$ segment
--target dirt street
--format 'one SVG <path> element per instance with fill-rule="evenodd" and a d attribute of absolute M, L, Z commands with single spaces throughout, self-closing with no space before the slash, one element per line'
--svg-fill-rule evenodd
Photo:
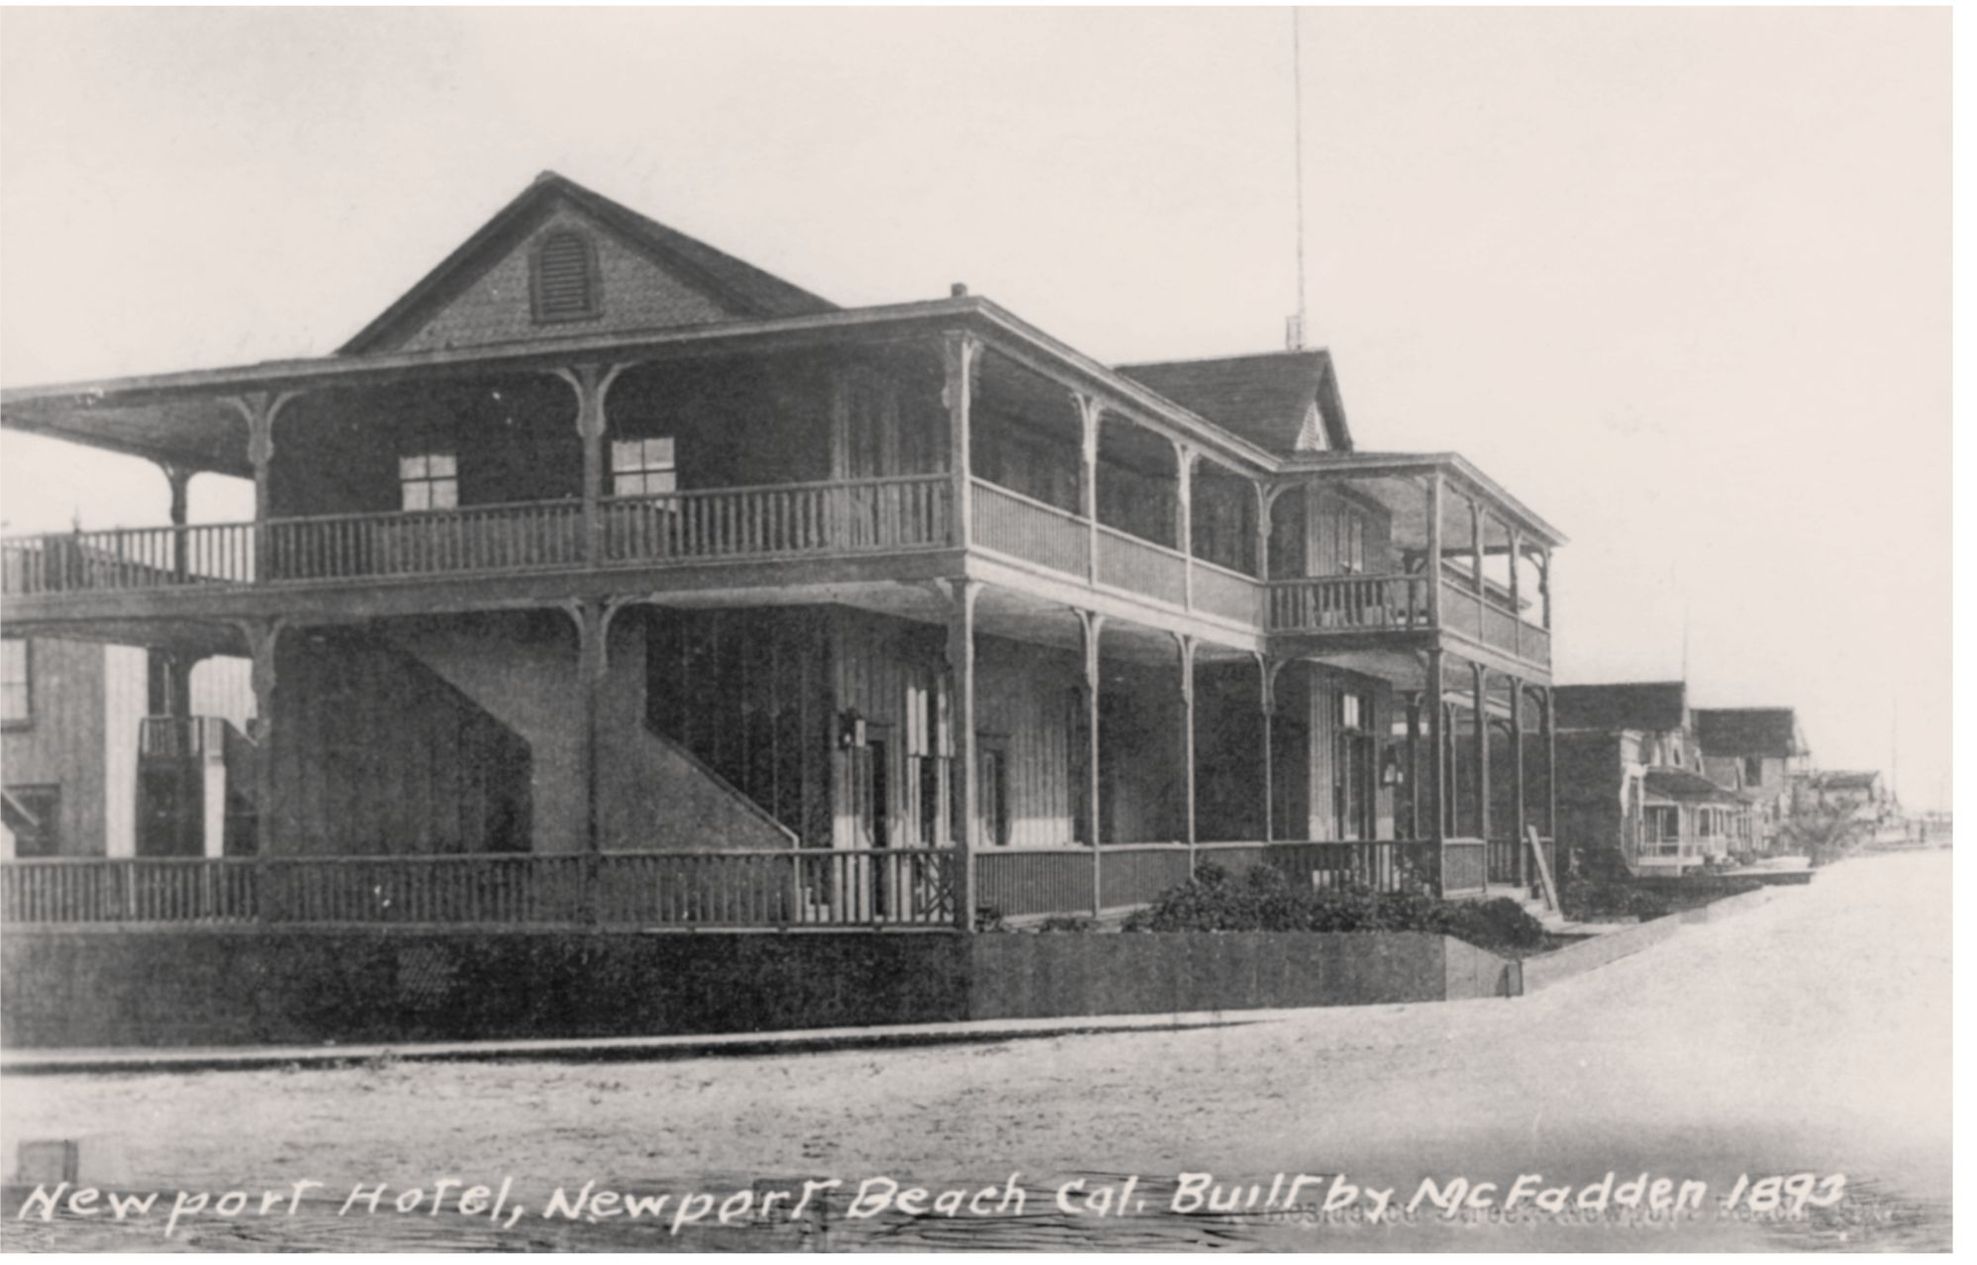
<path fill-rule="evenodd" d="M 1686 927 L 1669 942 L 1520 1000 L 1337 1009 L 1206 1030 L 1127 1033 L 915 1050 L 641 1063 L 388 1064 L 328 1071 L 10 1077 L 0 1088 L 0 1139 L 9 1168 L 19 1139 L 113 1134 L 132 1187 L 207 1191 L 283 1189 L 302 1177 L 325 1184 L 297 1217 L 187 1219 L 165 1243 L 159 1222 L 7 1219 L 8 1246 L 532 1246 L 751 1248 L 871 1244 L 895 1246 L 1636 1247 L 1948 1246 L 1950 1185 L 1950 853 L 1943 851 L 1854 859 L 1735 917 Z M 1424 1215 L 1381 1226 L 1318 1224 L 1295 1215 L 1172 1216 L 1180 1173 L 1269 1187 L 1276 1174 L 1338 1174 L 1406 1203 L 1426 1178 L 1496 1183 L 1495 1206 L 1522 1173 L 1577 1193 L 1607 1174 L 1706 1181 L 1712 1215 L 1672 1225 L 1610 1215 L 1574 1225 Z M 975 1191 L 1015 1174 L 1031 1196 L 1024 1216 L 882 1218 L 743 1228 L 609 1219 L 592 1225 L 540 1217 L 554 1187 L 726 1192 L 809 1177 L 842 1179 L 841 1198 L 870 1176 Z M 389 1183 L 391 1195 L 448 1177 L 497 1185 L 507 1176 L 526 1215 L 505 1233 L 482 1216 L 336 1216 L 351 1186 Z M 1789 1221 L 1719 1211 L 1739 1180 L 1800 1173 L 1847 1178 L 1841 1199 Z M 1106 1218 L 1056 1208 L 1053 1191 L 1083 1174 L 1085 1194 L 1138 1175 L 1136 1215 Z"/>

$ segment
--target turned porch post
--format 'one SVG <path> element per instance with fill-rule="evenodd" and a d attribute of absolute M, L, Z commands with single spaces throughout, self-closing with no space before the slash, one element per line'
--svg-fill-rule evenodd
<path fill-rule="evenodd" d="M 1097 471 L 1099 441 L 1103 407 L 1095 397 L 1074 392 L 1074 400 L 1079 411 L 1081 428 L 1080 465 L 1080 489 L 1081 505 L 1086 521 L 1087 543 L 1087 580 L 1095 585 L 1099 578 L 1099 553 Z"/>
<path fill-rule="evenodd" d="M 1526 770 L 1523 733 L 1523 702 L 1525 683 L 1512 676 L 1510 697 L 1511 751 L 1513 791 L 1512 816 L 1516 880 L 1520 884 L 1529 884 L 1526 832 Z"/>
<path fill-rule="evenodd" d="M 624 363 L 608 364 L 591 362 L 554 370 L 556 375 L 572 387 L 578 403 L 576 423 L 583 450 L 582 506 L 585 560 L 593 564 L 602 559 L 605 551 L 603 509 L 605 468 L 604 447 L 608 431 L 607 398 L 609 390 L 621 372 L 630 366 Z"/>
<path fill-rule="evenodd" d="M 972 538 L 971 419 L 975 369 L 982 346 L 976 336 L 960 331 L 948 331 L 942 339 L 945 378 L 943 400 L 948 413 L 950 458 L 952 478 L 952 515 L 950 541 L 957 548 L 967 548 Z"/>
<path fill-rule="evenodd" d="M 271 463 L 275 451 L 274 428 L 280 412 L 298 393 L 254 391 L 227 400 L 246 420 L 248 432 L 247 454 L 253 469 L 254 495 L 254 576 L 236 577 L 242 579 L 266 577 L 270 572 L 268 525 L 271 514 Z"/>
<path fill-rule="evenodd" d="M 243 620 L 236 625 L 244 640 L 251 663 L 251 686 L 255 701 L 255 716 L 249 723 L 249 734 L 256 746 L 252 794 L 256 809 L 256 852 L 262 855 L 269 855 L 274 834 L 275 814 L 277 659 L 280 636 L 284 626 L 280 619 Z"/>
<path fill-rule="evenodd" d="M 1175 440 L 1171 442 L 1175 451 L 1177 478 L 1176 548 L 1184 556 L 1183 579 L 1184 606 L 1191 610 L 1194 606 L 1194 576 L 1192 538 L 1192 499 L 1194 466 L 1198 453 L 1192 445 Z"/>
<path fill-rule="evenodd" d="M 1419 760 L 1421 718 L 1421 693 L 1409 691 L 1403 697 L 1406 714 L 1407 777 L 1410 812 L 1409 839 L 1416 840 L 1423 838 L 1421 818 L 1421 768 Z"/>
<path fill-rule="evenodd" d="M 1480 662 L 1472 666 L 1474 712 L 1475 716 L 1477 772 L 1476 776 L 1478 837 L 1487 843 L 1490 838 L 1490 802 L 1489 733 L 1487 670 Z"/>
<path fill-rule="evenodd" d="M 1100 643 L 1104 615 L 1077 609 L 1082 636 L 1087 737 L 1086 802 L 1088 842 L 1092 849 L 1092 908 L 1095 918 L 1102 908 L 1101 786 L 1100 767 L 1101 752 L 1100 729 Z"/>
<path fill-rule="evenodd" d="M 1191 858 L 1197 835 L 1196 822 L 1197 795 L 1196 776 L 1195 693 L 1194 665 L 1196 641 L 1190 634 L 1173 634 L 1178 647 L 1180 696 L 1182 708 L 1181 743 L 1184 796 L 1184 839 L 1190 849 Z"/>
<path fill-rule="evenodd" d="M 1427 522 L 1427 558 L 1424 570 L 1426 587 L 1425 606 L 1429 627 L 1439 628 L 1441 624 L 1441 597 L 1442 553 L 1444 546 L 1443 517 L 1443 475 L 1438 468 L 1428 476 L 1425 499 L 1425 511 Z M 1430 686 L 1430 697 L 1438 713 L 1441 706 L 1440 682 L 1437 674 Z M 1438 821 L 1442 803 L 1438 789 L 1436 803 Z M 1436 735 L 1439 750 L 1441 728 L 1437 720 Z M 1438 674 L 1440 661 L 1436 658 L 1434 671 Z"/>
<path fill-rule="evenodd" d="M 1558 835 L 1556 821 L 1556 787 L 1555 742 L 1556 734 L 1554 689 L 1548 684 L 1543 690 L 1544 743 L 1547 793 L 1545 818 L 1547 838 L 1551 840 L 1554 882 L 1562 883 L 1564 849 Z"/>
<path fill-rule="evenodd" d="M 1444 704 L 1444 653 L 1439 647 L 1428 649 L 1424 691 L 1432 724 L 1432 752 L 1429 784 L 1432 789 L 1432 811 L 1429 830 L 1425 837 L 1436 844 L 1438 852 L 1445 839 L 1448 813 L 1448 745 L 1447 716 Z"/>
<path fill-rule="evenodd" d="M 184 583 L 189 573 L 189 553 L 186 529 L 188 522 L 188 487 L 190 479 L 196 471 L 190 467 L 168 462 L 160 462 L 160 467 L 168 481 L 170 500 L 170 521 L 174 529 L 173 534 L 172 562 L 174 581 Z"/>
<path fill-rule="evenodd" d="M 1276 706 L 1275 690 L 1276 678 L 1275 665 L 1263 654 L 1258 652 L 1254 655 L 1260 671 L 1260 688 L 1264 816 L 1263 842 L 1274 842 L 1274 776 L 1273 723 Z"/>
<path fill-rule="evenodd" d="M 962 824 L 955 841 L 959 873 L 954 885 L 956 927 L 965 933 L 975 930 L 976 887 L 974 838 L 977 829 L 979 794 L 975 709 L 976 697 L 975 636 L 976 608 L 981 586 L 976 580 L 960 579 L 945 582 L 949 603 L 947 627 L 947 657 L 953 680 L 953 748 L 960 767 L 959 802 Z"/>
<path fill-rule="evenodd" d="M 1485 594 L 1484 562 L 1484 545 L 1483 541 L 1485 516 L 1480 500 L 1466 497 L 1470 512 L 1471 530 L 1472 579 L 1474 590 L 1479 597 Z"/>

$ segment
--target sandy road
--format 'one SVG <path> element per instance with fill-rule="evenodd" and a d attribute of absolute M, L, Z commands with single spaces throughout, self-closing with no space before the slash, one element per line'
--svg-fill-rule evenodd
<path fill-rule="evenodd" d="M 497 1182 L 510 1173 L 532 1201 L 560 1183 L 747 1185 L 758 1177 L 879 1175 L 980 1186 L 1019 1171 L 1037 1184 L 1078 1173 L 1171 1175 L 1190 1170 L 1267 1183 L 1275 1172 L 1347 1173 L 1412 1191 L 1422 1176 L 1462 1174 L 1507 1184 L 1523 1171 L 1581 1184 L 1611 1170 L 1697 1177 L 1724 1191 L 1739 1173 L 1846 1172 L 1860 1196 L 1898 1209 L 1902 1243 L 1946 1237 L 1950 1165 L 1950 854 L 1934 852 L 1853 860 L 1738 916 L 1695 926 L 1640 954 L 1521 1000 L 1318 1010 L 1291 1019 L 1206 1030 L 1077 1036 L 983 1046 L 638 1064 L 410 1064 L 322 1071 L 12 1077 L 0 1086 L 0 1142 L 10 1160 L 18 1138 L 106 1133 L 119 1137 L 132 1183 L 173 1188 L 278 1187 L 305 1175 L 341 1192 L 357 1181 L 417 1187 L 444 1173 Z M 1446 1229 L 1419 1229 L 1411 1246 L 1435 1246 Z M 1315 1247 L 1259 1230 L 1248 1241 Z"/>

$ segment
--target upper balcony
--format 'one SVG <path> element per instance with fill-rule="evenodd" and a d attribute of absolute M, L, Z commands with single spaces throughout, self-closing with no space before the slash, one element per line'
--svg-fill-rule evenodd
<path fill-rule="evenodd" d="M 155 459 L 172 479 L 175 525 L 58 533 L 0 541 L 0 586 L 13 621 L 199 616 L 281 612 L 306 594 L 312 610 L 389 591 L 415 603 L 449 585 L 472 596 L 497 583 L 554 600 L 559 585 L 748 587 L 921 579 L 966 568 L 1067 601 L 1100 597 L 1301 652 L 1418 643 L 1446 634 L 1542 669 L 1549 661 L 1549 553 L 1560 537 L 1459 457 L 1332 454 L 1287 458 L 1214 426 L 977 300 L 774 322 L 592 349 L 352 358 L 6 394 L 5 424 Z M 253 478 L 258 516 L 250 522 L 185 524 L 185 482 L 196 471 Z"/>

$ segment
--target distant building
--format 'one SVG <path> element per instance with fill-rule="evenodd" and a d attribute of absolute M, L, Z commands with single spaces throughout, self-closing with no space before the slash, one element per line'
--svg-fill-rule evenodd
<path fill-rule="evenodd" d="M 1750 803 L 1753 850 L 1762 855 L 1779 850 L 1781 827 L 1791 814 L 1795 781 L 1807 771 L 1810 752 L 1793 708 L 1738 708 L 1734 709 L 1695 709 L 1693 716 L 1697 739 L 1702 749 L 1704 775 L 1721 785 L 1741 785 L 1744 798 Z"/>
<path fill-rule="evenodd" d="M 1558 724 L 1558 804 L 1560 837 L 1579 847 L 1590 871 L 1678 874 L 1752 850 L 1751 817 L 1739 769 L 1730 785 L 1719 784 L 1705 775 L 1703 751 L 1687 701 L 1685 683 L 1679 681 L 1561 686 L 1555 689 Z"/>
<path fill-rule="evenodd" d="M 209 658 L 193 666 L 135 647 L 40 637 L 0 639 L 0 855 L 25 858 L 223 855 L 230 795 L 236 824 L 251 793 L 240 731 L 254 710 L 248 662 L 234 657 Z M 227 759 L 227 733 L 235 742 L 231 767 Z"/>
<path fill-rule="evenodd" d="M 1887 797 L 1878 771 L 1815 770 L 1805 774 L 1800 783 L 1801 799 L 1817 810 L 1847 812 L 1863 820 L 1877 820 Z"/>

